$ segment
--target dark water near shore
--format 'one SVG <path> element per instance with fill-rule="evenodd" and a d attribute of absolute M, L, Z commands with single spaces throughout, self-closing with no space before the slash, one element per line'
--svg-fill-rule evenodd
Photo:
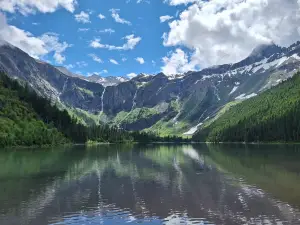
<path fill-rule="evenodd" d="M 240 225 L 245 224 L 300 224 L 300 145 L 254 145 L 248 146 L 238 145 L 134 145 L 107 145 L 95 147 L 75 147 L 70 149 L 21 150 L 0 152 L 0 225 L 86 224 L 210 224 Z"/>

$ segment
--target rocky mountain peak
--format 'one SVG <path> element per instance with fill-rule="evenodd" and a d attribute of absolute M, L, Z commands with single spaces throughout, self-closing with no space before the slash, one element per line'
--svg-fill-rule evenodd
<path fill-rule="evenodd" d="M 273 55 L 282 51 L 282 48 L 278 46 L 272 42 L 268 44 L 262 44 L 253 49 L 253 50 L 249 57 L 247 58 L 255 58 L 257 59 L 268 58 Z"/>

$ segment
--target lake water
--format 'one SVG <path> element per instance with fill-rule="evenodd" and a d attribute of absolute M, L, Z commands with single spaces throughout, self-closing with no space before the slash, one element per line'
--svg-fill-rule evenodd
<path fill-rule="evenodd" d="M 78 146 L 71 149 L 20 150 L 0 152 L 0 225 L 89 224 L 223 224 L 227 225 L 256 224 L 300 224 L 300 145 L 252 145 L 248 146 L 240 145 L 105 145 L 96 147 L 83 147 Z"/>

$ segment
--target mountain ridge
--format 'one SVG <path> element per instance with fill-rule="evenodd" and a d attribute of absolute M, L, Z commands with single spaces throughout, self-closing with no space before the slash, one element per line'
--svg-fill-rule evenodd
<path fill-rule="evenodd" d="M 294 76 L 256 97 L 243 102 L 229 109 L 209 124 L 202 126 L 193 137 L 193 139 L 198 141 L 219 142 L 298 142 L 300 139 L 300 124 L 298 119 L 300 114 L 300 74 L 299 72 Z"/>
<path fill-rule="evenodd" d="M 77 108 L 97 115 L 100 123 L 105 123 L 119 126 L 126 129 L 135 130 L 149 129 L 162 134 L 182 134 L 193 128 L 214 115 L 225 105 L 230 102 L 250 98 L 291 77 L 300 66 L 300 41 L 286 48 L 273 45 L 268 45 L 255 50 L 246 58 L 237 63 L 221 65 L 203 69 L 204 70 L 169 76 L 159 73 L 154 76 L 142 74 L 127 81 L 121 82 L 112 86 L 98 83 L 76 77 L 69 76 L 47 63 L 38 62 L 27 54 L 16 48 L 4 45 L 0 46 L 0 69 L 12 77 L 27 81 L 41 94 L 56 100 L 69 107 Z"/>

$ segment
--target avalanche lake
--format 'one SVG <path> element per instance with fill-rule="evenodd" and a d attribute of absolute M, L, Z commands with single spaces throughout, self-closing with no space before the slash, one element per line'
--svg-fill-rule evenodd
<path fill-rule="evenodd" d="M 300 145 L 207 145 L 203 144 L 187 145 L 167 145 L 152 144 L 148 145 L 103 145 L 92 147 L 80 146 L 68 147 L 60 149 L 25 149 L 3 150 L 0 154 L 0 225 L 19 225 L 106 224 L 221 224 L 227 225 L 256 224 L 300 224 Z"/>

